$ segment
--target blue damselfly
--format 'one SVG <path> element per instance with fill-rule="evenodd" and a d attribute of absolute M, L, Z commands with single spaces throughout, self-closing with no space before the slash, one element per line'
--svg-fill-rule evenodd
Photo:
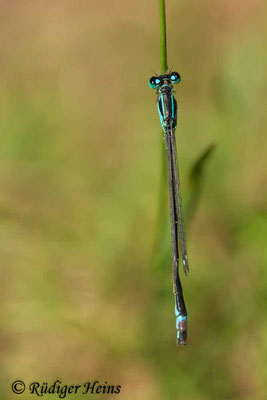
<path fill-rule="evenodd" d="M 174 92 L 173 85 L 179 83 L 181 79 L 180 75 L 176 71 L 165 75 L 155 76 L 150 79 L 149 84 L 152 89 L 156 89 L 158 97 L 157 105 L 161 123 L 164 133 L 167 157 L 170 209 L 172 248 L 173 280 L 173 290 L 175 298 L 175 308 L 177 335 L 177 345 L 185 345 L 187 338 L 187 313 L 183 295 L 182 287 L 179 275 L 179 258 L 181 257 L 185 274 L 189 272 L 188 258 L 187 253 L 183 215 L 179 174 L 175 135 L 177 123 L 177 103 L 172 92 Z"/>

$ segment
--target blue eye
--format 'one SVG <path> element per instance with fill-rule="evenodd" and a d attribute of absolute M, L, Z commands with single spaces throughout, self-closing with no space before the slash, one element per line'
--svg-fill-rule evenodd
<path fill-rule="evenodd" d="M 176 73 L 178 72 L 172 72 L 174 73 L 170 74 L 170 78 L 172 83 L 176 84 L 180 82 L 181 81 L 181 77 L 180 74 Z"/>
<path fill-rule="evenodd" d="M 151 79 L 150 77 L 149 84 L 152 89 L 153 89 L 157 88 L 161 83 L 161 82 L 160 78 L 156 77 L 152 77 Z"/>

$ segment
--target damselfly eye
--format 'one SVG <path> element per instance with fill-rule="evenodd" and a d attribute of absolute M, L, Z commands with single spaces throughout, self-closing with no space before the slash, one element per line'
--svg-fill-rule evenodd
<path fill-rule="evenodd" d="M 160 81 L 159 77 L 152 77 L 151 79 L 150 77 L 149 84 L 152 89 L 153 89 L 157 88 L 161 83 L 161 79 Z"/>
<path fill-rule="evenodd" d="M 175 72 L 172 72 L 170 75 L 170 79 L 172 83 L 176 84 L 180 82 L 181 81 L 181 77 L 179 73 Z"/>

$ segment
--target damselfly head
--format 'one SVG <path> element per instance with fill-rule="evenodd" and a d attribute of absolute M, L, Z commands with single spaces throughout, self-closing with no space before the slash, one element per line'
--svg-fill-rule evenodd
<path fill-rule="evenodd" d="M 164 75 L 158 76 L 154 76 L 150 78 L 149 83 L 150 87 L 153 89 L 157 89 L 163 85 L 165 84 L 170 85 L 179 83 L 181 81 L 181 77 L 179 73 L 175 72 L 172 72 L 172 73 Z"/>

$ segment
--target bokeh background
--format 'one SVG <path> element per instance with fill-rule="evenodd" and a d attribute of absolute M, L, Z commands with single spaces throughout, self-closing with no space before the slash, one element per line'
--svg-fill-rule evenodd
<path fill-rule="evenodd" d="M 0 22 L 0 243 L 1 285 L 1 399 L 17 399 L 9 387 L 14 379 L 53 383 L 57 378 L 68 385 L 97 380 L 123 386 L 119 399 L 256 400 L 267 399 L 266 380 L 267 314 L 266 310 L 267 214 L 266 162 L 267 44 L 266 3 L 262 0 L 243 0 L 167 1 L 168 65 L 181 73 L 182 81 L 175 91 L 180 104 L 178 145 L 185 209 L 190 201 L 190 170 L 212 142 L 217 146 L 204 165 L 200 188 L 201 193 L 187 231 L 191 271 L 188 278 L 182 277 L 189 318 L 189 346 L 176 349 L 169 230 L 157 228 L 164 211 L 158 217 L 163 136 L 159 124 L 155 95 L 147 83 L 153 71 L 160 72 L 158 2 L 154 1 L 111 1 L 59 0 L 53 1 L 1 1 Z M 82 395 L 68 395 L 67 399 L 85 399 Z M 28 400 L 30 394 L 26 393 L 19 399 Z M 98 400 L 110 396 L 94 395 Z M 43 396 L 55 400 L 57 395 Z"/>

